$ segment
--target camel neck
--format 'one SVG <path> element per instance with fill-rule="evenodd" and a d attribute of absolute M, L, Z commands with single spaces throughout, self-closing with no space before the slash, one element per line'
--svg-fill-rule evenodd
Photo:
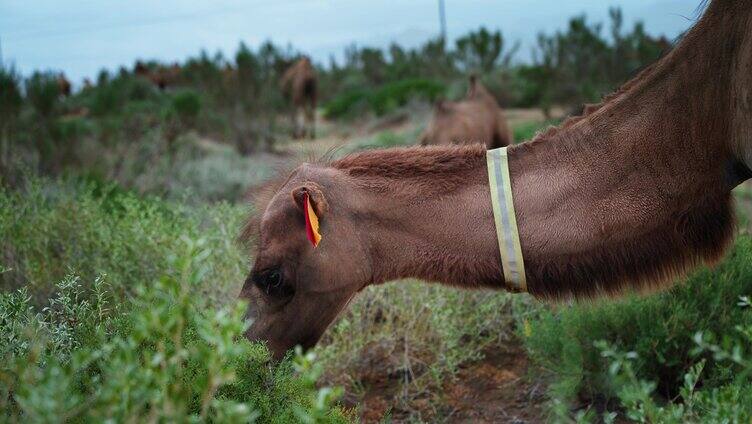
<path fill-rule="evenodd" d="M 705 15 L 674 50 L 597 106 L 588 107 L 586 113 L 542 134 L 533 141 L 509 148 L 512 188 L 529 291 L 536 296 L 554 298 L 614 294 L 626 288 L 648 290 L 663 285 L 699 264 L 718 261 L 732 237 L 734 222 L 730 191 L 750 176 L 751 91 L 752 45 L 752 1 L 713 2 Z M 373 284 L 407 276 L 468 287 L 504 287 L 488 187 L 485 159 L 481 152 L 443 150 L 397 151 L 366 159 L 373 165 L 353 167 L 367 178 L 359 183 L 366 208 L 355 215 L 363 218 L 363 243 L 371 249 Z M 467 166 L 452 172 L 432 172 L 430 169 L 464 158 Z"/>
<path fill-rule="evenodd" d="M 537 295 L 551 297 L 589 296 L 618 293 L 624 289 L 649 290 L 665 284 L 701 263 L 713 263 L 722 255 L 732 236 L 735 221 L 729 191 L 750 176 L 743 160 L 730 143 L 738 122 L 734 121 L 734 69 L 743 37 L 737 43 L 727 42 L 712 49 L 696 47 L 698 40 L 715 39 L 710 33 L 698 36 L 697 31 L 710 31 L 707 21 L 702 23 L 669 55 L 629 83 L 625 89 L 590 111 L 587 116 L 570 120 L 560 127 L 543 133 L 532 142 L 510 148 L 509 152 L 515 202 L 530 291 Z"/>

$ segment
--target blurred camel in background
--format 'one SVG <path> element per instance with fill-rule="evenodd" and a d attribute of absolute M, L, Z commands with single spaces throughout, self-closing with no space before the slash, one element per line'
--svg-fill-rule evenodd
<path fill-rule="evenodd" d="M 142 62 L 141 61 L 137 61 L 134 67 L 134 74 L 143 78 L 149 81 L 163 91 L 169 86 L 178 85 L 181 74 L 181 68 L 179 64 L 175 63 L 169 66 L 164 66 L 160 65 L 155 68 L 151 68 Z"/>
<path fill-rule="evenodd" d="M 57 83 L 59 92 L 63 97 L 68 97 L 71 93 L 71 84 L 67 78 L 65 77 L 64 73 L 60 73 L 57 79 Z"/>
<path fill-rule="evenodd" d="M 469 81 L 469 87 L 465 99 L 457 102 L 441 101 L 436 104 L 431 122 L 420 137 L 420 144 L 424 146 L 429 145 L 450 145 L 483 144 L 489 149 L 501 147 L 512 144 L 513 138 L 505 117 L 496 100 L 478 80 L 477 76 L 471 75 Z"/>
<path fill-rule="evenodd" d="M 317 91 L 317 83 L 316 74 L 309 58 L 304 56 L 287 69 L 283 75 L 280 82 L 280 86 L 285 96 L 292 102 L 292 106 L 293 138 L 301 138 L 307 135 L 312 139 L 315 138 L 315 114 Z"/>

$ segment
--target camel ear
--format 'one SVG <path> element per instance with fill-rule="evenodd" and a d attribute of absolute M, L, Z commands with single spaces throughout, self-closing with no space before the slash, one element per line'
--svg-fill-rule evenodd
<path fill-rule="evenodd" d="M 322 190 L 318 184 L 311 182 L 307 182 L 292 190 L 292 197 L 296 204 L 301 210 L 305 211 L 305 198 L 307 193 L 310 200 L 311 205 L 319 218 L 326 214 L 328 208 L 328 204 Z"/>
<path fill-rule="evenodd" d="M 319 186 L 314 183 L 305 183 L 304 185 L 294 189 L 292 193 L 293 200 L 302 213 L 306 224 L 306 236 L 315 248 L 322 238 L 320 231 L 320 221 L 326 214 L 328 207 L 325 197 Z"/>

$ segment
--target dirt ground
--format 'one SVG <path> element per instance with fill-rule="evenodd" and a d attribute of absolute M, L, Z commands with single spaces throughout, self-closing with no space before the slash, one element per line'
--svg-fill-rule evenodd
<path fill-rule="evenodd" d="M 365 423 L 390 422 L 409 422 L 411 417 L 421 416 L 422 421 L 460 423 L 513 423 L 520 424 L 545 422 L 544 399 L 544 386 L 528 377 L 528 359 L 519 343 L 501 349 L 487 349 L 482 360 L 464 365 L 455 377 L 447 380 L 440 395 L 442 397 L 438 411 L 425 399 L 418 399 L 410 403 L 411 410 L 400 409 L 399 405 L 392 405 L 391 401 L 398 393 L 400 385 L 400 376 L 384 375 L 380 377 L 369 376 L 365 383 L 366 393 L 358 405 L 360 420 Z"/>
<path fill-rule="evenodd" d="M 486 350 L 484 360 L 469 365 L 460 371 L 456 382 L 449 383 L 447 389 L 449 405 L 455 408 L 448 417 L 451 422 L 464 423 L 537 423 L 544 422 L 543 404 L 544 400 L 543 392 L 544 388 L 540 382 L 531 381 L 528 377 L 528 358 L 519 344 L 511 346 L 506 350 Z"/>

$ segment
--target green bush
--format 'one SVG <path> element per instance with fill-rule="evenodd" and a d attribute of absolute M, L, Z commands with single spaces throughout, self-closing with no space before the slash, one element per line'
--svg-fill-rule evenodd
<path fill-rule="evenodd" d="M 173 96 L 172 101 L 172 106 L 182 121 L 189 122 L 196 119 L 201 109 L 201 98 L 195 91 L 189 90 L 183 90 Z"/>
<path fill-rule="evenodd" d="M 28 183 L 26 189 L 15 191 L 0 191 L 0 263 L 11 270 L 0 274 L 0 284 L 5 290 L 27 286 L 37 303 L 52 294 L 51 282 L 61 280 L 72 268 L 86 281 L 92 281 L 100 274 L 106 274 L 110 280 L 120 283 L 112 289 L 118 294 L 131 293 L 139 283 L 156 279 L 163 274 L 166 261 L 181 244 L 179 235 L 206 239 L 215 257 L 210 266 L 213 284 L 204 287 L 203 295 L 215 300 L 225 300 L 233 296 L 232 289 L 238 285 L 245 271 L 243 255 L 233 242 L 244 213 L 243 208 L 223 204 L 191 206 L 150 198 L 144 199 L 111 183 L 101 183 L 97 179 L 56 181 L 35 179 Z"/>
<path fill-rule="evenodd" d="M 23 99 L 21 94 L 20 81 L 20 75 L 12 68 L 7 68 L 0 65 L 0 131 L 4 129 L 11 119 L 15 119 L 18 115 L 21 109 Z"/>
<path fill-rule="evenodd" d="M 622 352 L 603 341 L 596 342 L 596 347 L 601 350 L 602 355 L 609 363 L 609 374 L 614 381 L 617 388 L 617 395 L 626 418 L 638 422 L 675 423 L 700 422 L 729 423 L 752 422 L 752 386 L 749 382 L 752 371 L 752 325 L 743 326 L 735 327 L 735 332 L 725 337 L 722 345 L 713 344 L 705 340 L 702 332 L 695 333 L 696 353 L 711 353 L 716 362 L 727 364 L 736 371 L 736 376 L 727 384 L 719 386 L 703 386 L 701 381 L 706 365 L 706 359 L 701 359 L 692 365 L 684 376 L 677 397 L 670 402 L 657 401 L 655 397 L 656 383 L 639 378 L 634 368 L 634 363 L 640 356 L 635 352 Z M 740 298 L 738 305 L 741 308 L 752 308 L 749 298 L 745 296 Z M 607 421 L 613 421 L 618 415 L 612 412 L 606 415 Z"/>
<path fill-rule="evenodd" d="M 21 76 L 12 68 L 6 68 L 0 64 L 0 184 L 4 184 L 12 181 L 14 164 L 12 162 L 11 142 L 15 140 L 18 121 L 23 103 L 21 91 Z"/>
<path fill-rule="evenodd" d="M 0 342 L 0 382 L 0 407 L 4 419 L 12 422 L 97 421 L 113 420 L 119 422 L 161 421 L 172 422 L 347 422 L 347 417 L 334 403 L 340 391 L 314 386 L 321 371 L 310 356 L 299 355 L 277 366 L 272 364 L 268 350 L 263 345 L 247 343 L 242 336 L 248 325 L 243 319 L 245 305 L 239 302 L 232 307 L 214 308 L 195 301 L 194 291 L 207 283 L 211 253 L 205 241 L 182 238 L 182 247 L 170 261 L 171 276 L 164 276 L 152 283 L 138 285 L 134 299 L 126 304 L 112 303 L 102 279 L 96 279 L 92 293 L 87 293 L 73 276 L 58 284 L 58 295 L 51 299 L 48 307 L 35 311 L 25 290 L 0 294 L 0 330 L 5 335 Z"/>
<path fill-rule="evenodd" d="M 363 104 L 367 104 L 370 111 L 379 116 L 383 115 L 405 105 L 413 98 L 420 98 L 430 102 L 443 95 L 446 89 L 444 85 L 436 81 L 418 78 L 413 78 L 387 83 L 376 89 L 370 90 L 357 89 L 345 92 L 333 99 L 324 106 L 324 116 L 333 119 L 353 116 Z"/>
<path fill-rule="evenodd" d="M 408 422 L 435 422 L 442 416 L 447 417 L 445 388 L 462 366 L 482 359 L 486 348 L 502 349 L 509 344 L 514 332 L 514 309 L 527 310 L 524 298 L 518 298 L 503 292 L 464 290 L 412 280 L 404 280 L 366 288 L 326 334 L 317 349 L 327 370 L 326 377 L 330 384 L 345 385 L 349 396 L 363 396 L 358 399 L 366 401 L 374 391 L 383 395 L 391 406 L 411 415 Z M 397 386 L 392 393 L 382 390 L 384 378 L 395 378 Z M 426 406 L 434 407 L 433 416 L 426 416 Z"/>
<path fill-rule="evenodd" d="M 713 270 L 703 269 L 695 273 L 685 282 L 664 293 L 648 297 L 630 297 L 622 301 L 605 300 L 552 311 L 541 311 L 539 317 L 525 325 L 525 343 L 532 358 L 551 374 L 550 394 L 565 406 L 578 398 L 590 401 L 607 402 L 617 400 L 623 388 L 622 384 L 610 374 L 611 362 L 602 356 L 603 342 L 613 351 L 632 352 L 631 367 L 637 380 L 654 383 L 655 395 L 664 399 L 673 399 L 680 394 L 686 376 L 698 361 L 706 361 L 698 383 L 705 389 L 727 390 L 739 368 L 728 361 L 722 361 L 708 353 L 697 354 L 697 345 L 693 339 L 697 332 L 716 335 L 720 340 L 727 340 L 737 334 L 736 328 L 746 328 L 752 325 L 752 308 L 742 308 L 737 305 L 738 299 L 752 293 L 752 238 L 741 235 L 725 260 Z"/>
<path fill-rule="evenodd" d="M 329 119 L 334 119 L 353 116 L 355 110 L 362 110 L 363 106 L 366 106 L 369 95 L 366 90 L 358 89 L 342 93 L 324 105 L 324 116 Z"/>
<path fill-rule="evenodd" d="M 284 422 L 343 422 L 349 419 L 334 402 L 340 391 L 315 386 L 322 369 L 312 356 L 298 354 L 276 365 L 264 345 L 245 342 L 244 305 L 237 302 L 237 289 L 248 266 L 233 242 L 244 210 L 225 205 L 187 207 L 156 199 L 142 199 L 125 189 L 90 178 L 86 180 L 33 180 L 21 191 L 0 191 L 0 334 L 0 421 L 20 422 L 81 421 L 131 421 Z"/>
<path fill-rule="evenodd" d="M 26 80 L 25 88 L 27 99 L 33 108 L 35 112 L 40 118 L 47 119 L 51 118 L 55 113 L 59 104 L 60 90 L 58 84 L 57 76 L 51 73 L 42 73 L 36 72 L 30 78 Z"/>
<path fill-rule="evenodd" d="M 444 93 L 445 88 L 443 84 L 430 80 L 415 78 L 388 83 L 373 92 L 369 99 L 372 110 L 379 116 L 383 115 L 401 106 L 404 106 L 411 98 L 420 98 L 427 101 L 432 102 Z"/>
<path fill-rule="evenodd" d="M 100 117 L 119 114 L 132 103 L 150 105 L 149 113 L 153 113 L 159 106 L 162 101 L 162 94 L 146 80 L 139 78 L 125 75 L 111 80 L 104 81 L 89 92 L 81 94 L 88 102 L 88 106 L 94 116 Z"/>

